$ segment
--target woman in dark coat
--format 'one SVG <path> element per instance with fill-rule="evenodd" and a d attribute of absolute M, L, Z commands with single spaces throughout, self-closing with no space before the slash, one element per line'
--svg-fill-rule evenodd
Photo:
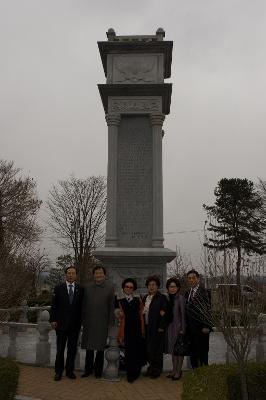
<path fill-rule="evenodd" d="M 185 304 L 186 302 L 184 297 L 179 293 L 180 289 L 180 283 L 178 279 L 174 277 L 167 280 L 166 287 L 168 292 L 169 304 L 169 313 L 167 314 L 171 316 L 166 332 L 166 345 L 165 354 L 171 354 L 172 356 L 173 369 L 171 374 L 167 375 L 167 377 L 173 380 L 177 380 L 181 378 L 182 372 L 183 356 L 179 355 L 174 355 L 174 346 L 176 342 L 178 334 L 186 334 L 186 323 Z"/>
<path fill-rule="evenodd" d="M 166 313 L 168 306 L 168 302 L 166 296 L 160 293 L 159 289 L 160 285 L 160 279 L 155 275 L 153 276 L 149 276 L 146 281 L 146 286 L 148 290 L 148 294 L 143 299 L 144 308 L 143 312 L 144 314 L 146 338 L 147 352 L 147 358 L 149 365 L 145 376 L 148 376 L 152 378 L 156 378 L 160 376 L 163 368 L 163 355 L 165 332 L 167 324 Z"/>
<path fill-rule="evenodd" d="M 123 297 L 118 299 L 118 303 L 120 310 L 120 325 L 118 337 L 118 340 L 120 344 L 125 346 L 125 357 L 127 377 L 128 382 L 132 383 L 134 381 L 139 377 L 144 358 L 143 351 L 144 324 L 143 311 L 143 306 L 140 297 L 134 296 L 134 292 L 137 288 L 137 284 L 135 280 L 127 277 L 122 283 Z"/>

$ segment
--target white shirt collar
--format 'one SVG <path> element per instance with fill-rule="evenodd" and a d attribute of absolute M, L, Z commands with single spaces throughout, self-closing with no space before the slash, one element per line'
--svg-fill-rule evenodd
<path fill-rule="evenodd" d="M 67 281 L 66 282 L 67 288 L 69 291 L 69 287 L 71 284 L 74 290 L 75 288 L 75 282 L 71 283 Z"/>
<path fill-rule="evenodd" d="M 199 284 L 193 288 L 192 289 L 194 293 L 194 295 L 197 291 L 199 287 Z"/>

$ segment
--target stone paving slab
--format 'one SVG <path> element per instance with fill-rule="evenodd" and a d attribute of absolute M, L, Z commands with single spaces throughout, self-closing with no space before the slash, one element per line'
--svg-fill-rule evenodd
<path fill-rule="evenodd" d="M 129 384 L 123 376 L 120 382 L 109 382 L 91 377 L 81 379 L 79 372 L 77 375 L 77 380 L 70 380 L 65 377 L 59 382 L 53 381 L 54 371 L 50 368 L 44 368 L 20 365 L 20 372 L 19 383 L 17 393 L 17 400 L 73 400 L 74 398 L 78 400 L 166 400 L 181 400 L 182 385 L 181 381 L 172 381 L 168 379 L 164 375 L 155 380 L 148 378 L 141 377 L 132 384 Z"/>

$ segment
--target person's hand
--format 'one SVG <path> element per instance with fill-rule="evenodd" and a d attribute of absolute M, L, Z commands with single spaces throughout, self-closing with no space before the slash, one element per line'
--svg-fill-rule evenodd
<path fill-rule="evenodd" d="M 120 346 L 124 346 L 124 339 L 123 338 L 119 338 L 117 339 Z"/>
<path fill-rule="evenodd" d="M 51 322 L 52 329 L 56 329 L 58 324 L 56 323 L 58 322 L 53 321 L 55 322 Z"/>
<path fill-rule="evenodd" d="M 163 333 L 165 331 L 161 328 L 158 328 L 158 333 Z"/>
<path fill-rule="evenodd" d="M 178 333 L 181 335 L 184 335 L 184 332 L 182 330 Z"/>
<path fill-rule="evenodd" d="M 210 333 L 210 329 L 208 328 L 203 328 L 202 331 L 203 334 L 209 334 Z"/>

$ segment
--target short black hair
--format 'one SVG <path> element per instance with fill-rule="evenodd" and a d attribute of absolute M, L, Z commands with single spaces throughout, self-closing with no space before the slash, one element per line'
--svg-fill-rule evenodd
<path fill-rule="evenodd" d="M 189 274 L 195 274 L 197 277 L 198 279 L 200 276 L 200 275 L 195 269 L 191 269 L 193 270 L 188 271 L 186 275 L 188 277 Z"/>
<path fill-rule="evenodd" d="M 156 275 L 151 275 L 147 277 L 145 284 L 146 287 L 148 287 L 148 284 L 153 281 L 155 282 L 158 288 L 159 288 L 161 283 L 159 277 Z"/>
<path fill-rule="evenodd" d="M 101 269 L 103 270 L 105 276 L 106 274 L 106 270 L 104 266 L 100 265 L 95 265 L 97 266 L 93 267 L 92 273 L 94 276 L 95 271 Z"/>
<path fill-rule="evenodd" d="M 168 279 L 166 283 L 166 288 L 168 289 L 171 283 L 175 283 L 178 289 L 179 287 L 180 289 L 181 285 L 179 279 L 176 278 L 176 277 L 172 277 Z"/>
<path fill-rule="evenodd" d="M 132 283 L 135 291 L 136 289 L 137 291 L 137 284 L 136 280 L 135 280 L 132 278 L 127 278 L 123 280 L 122 285 L 123 290 L 125 286 L 127 283 Z"/>
<path fill-rule="evenodd" d="M 72 268 L 73 270 L 74 268 L 77 274 L 77 269 L 75 265 L 70 265 L 66 267 L 65 270 L 65 274 L 66 274 L 68 270 Z"/>

